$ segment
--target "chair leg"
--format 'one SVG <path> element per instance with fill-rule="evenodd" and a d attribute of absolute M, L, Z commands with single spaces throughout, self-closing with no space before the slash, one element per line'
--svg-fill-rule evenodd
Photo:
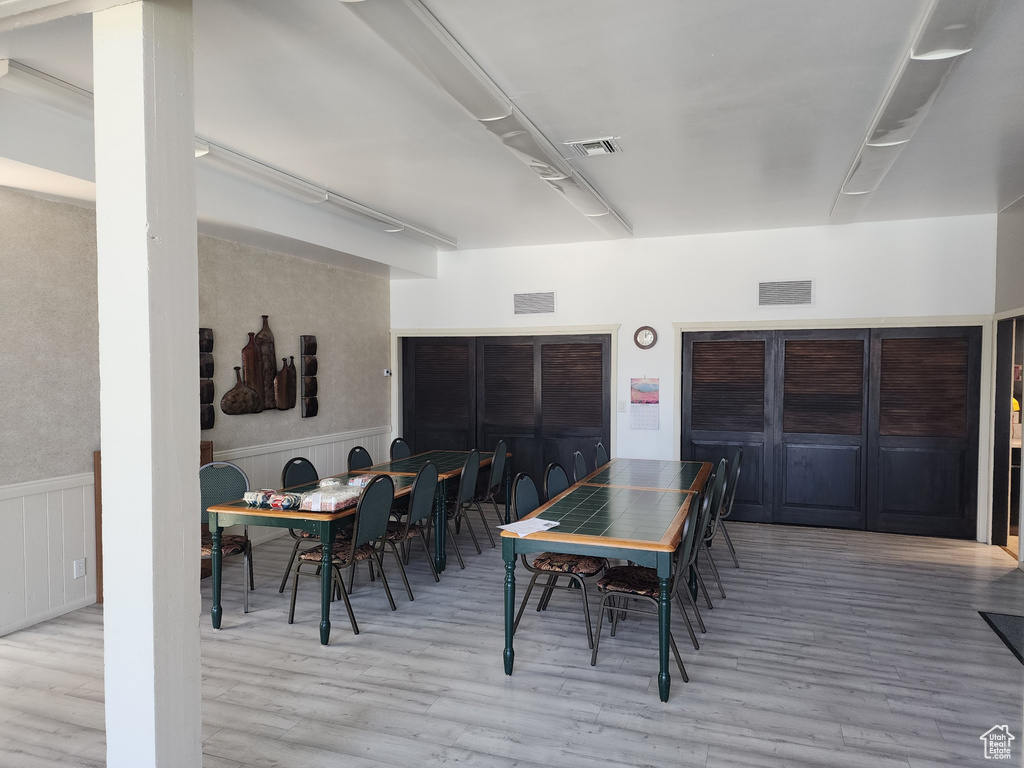
<path fill-rule="evenodd" d="M 699 650 L 699 644 L 693 629 L 693 627 L 689 617 L 686 611 L 684 603 L 677 597 L 677 601 L 682 615 L 686 624 L 687 630 L 695 650 Z"/>
<path fill-rule="evenodd" d="M 380 570 L 381 579 L 392 611 L 395 611 L 397 608 L 390 590 L 383 567 L 379 552 L 375 549 L 371 559 L 375 559 Z"/>
<path fill-rule="evenodd" d="M 691 593 L 690 593 L 688 589 L 685 590 L 687 599 L 694 611 L 702 634 L 706 634 L 707 630 L 698 607 Z"/>
<path fill-rule="evenodd" d="M 606 606 L 610 598 L 614 599 L 611 594 L 607 594 L 603 597 L 599 612 L 599 616 L 593 646 L 591 660 L 591 666 L 595 666 L 598 653 L 601 633 L 601 629 L 604 617 Z M 609 612 L 612 615 L 614 612 L 614 604 Z"/>
<path fill-rule="evenodd" d="M 669 631 L 669 639 L 670 645 L 681 674 L 684 683 L 688 683 L 689 679 L 680 655 L 673 635 L 671 631 Z"/>
<path fill-rule="evenodd" d="M 451 545 L 454 550 L 461 569 L 465 570 L 465 564 L 460 552 L 455 536 L 455 535 L 451 521 L 446 521 L 447 530 L 448 534 L 447 539 L 447 543 Z"/>
<path fill-rule="evenodd" d="M 587 592 L 585 583 L 580 577 L 571 577 L 575 580 L 579 582 L 581 596 L 583 603 L 583 612 L 587 630 L 588 640 L 588 648 L 593 648 L 594 642 L 593 632 L 591 624 Z"/>
<path fill-rule="evenodd" d="M 279 589 L 279 593 L 283 593 L 285 587 L 295 561 L 301 541 L 302 540 L 296 539 L 287 565 L 283 575 Z"/>
<path fill-rule="evenodd" d="M 459 530 L 459 525 L 461 521 L 465 522 L 466 526 L 469 531 L 476 550 L 479 555 L 482 551 L 477 538 L 475 532 L 468 515 L 464 509 L 460 509 L 455 518 L 457 533 Z"/>
<path fill-rule="evenodd" d="M 713 610 L 714 607 L 710 598 L 709 594 L 699 570 L 696 560 L 693 568 L 693 572 L 696 577 L 699 587 L 704 596 L 707 605 L 709 610 Z"/>
<path fill-rule="evenodd" d="M 359 630 L 350 601 L 348 594 L 345 590 L 342 574 L 338 568 L 334 566 L 333 571 L 332 582 L 334 582 L 342 597 L 346 607 L 347 612 L 354 635 L 359 635 Z"/>
<path fill-rule="evenodd" d="M 726 594 L 715 563 L 710 551 L 710 548 L 705 540 L 701 542 L 714 578 L 718 586 L 722 598 L 726 599 Z"/>
<path fill-rule="evenodd" d="M 474 502 L 480 518 L 482 525 L 489 540 L 491 548 L 495 548 L 495 542 L 489 525 L 481 505 L 477 502 Z"/>
<path fill-rule="evenodd" d="M 418 529 L 419 538 L 424 549 L 426 557 L 426 559 L 435 582 L 439 582 L 439 576 L 434 565 L 432 556 L 431 556 L 427 540 L 422 529 Z M 411 543 L 407 550 L 411 552 Z"/>
<path fill-rule="evenodd" d="M 288 620 L 288 624 L 293 624 L 297 589 L 297 584 L 301 569 L 302 563 L 300 562 L 296 567 L 294 572 Z"/>
<path fill-rule="evenodd" d="M 249 589 L 253 591 L 255 590 L 254 581 L 254 576 L 252 552 L 252 547 L 251 542 L 247 540 L 248 560 L 248 573 Z"/>
<path fill-rule="evenodd" d="M 514 634 L 518 626 L 538 577 L 540 576 L 540 573 L 534 573 L 531 579 L 513 624 L 513 634 Z"/>
<path fill-rule="evenodd" d="M 558 574 L 553 574 L 548 577 L 536 609 L 539 612 L 547 609 L 550 598 L 553 592 L 553 588 L 557 585 L 558 578 Z"/>
<path fill-rule="evenodd" d="M 390 546 L 400 570 L 400 574 L 407 592 L 407 594 L 409 601 L 413 601 L 414 599 L 413 595 L 398 548 L 393 541 L 389 541 L 386 543 Z"/>
<path fill-rule="evenodd" d="M 250 551 L 247 549 L 243 551 L 242 565 L 243 569 L 243 613 L 249 613 L 248 594 L 252 587 L 247 588 L 247 581 L 250 581 L 252 577 L 251 572 Z"/>
<path fill-rule="evenodd" d="M 729 535 L 725 525 L 725 521 L 720 519 L 719 523 L 719 527 L 723 534 L 728 548 L 730 552 L 735 568 L 740 568 L 739 564 L 734 546 Z"/>

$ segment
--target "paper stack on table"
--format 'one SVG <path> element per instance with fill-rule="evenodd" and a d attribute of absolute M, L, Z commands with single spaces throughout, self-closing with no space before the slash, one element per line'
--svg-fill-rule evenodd
<path fill-rule="evenodd" d="M 497 526 L 500 529 L 508 531 L 516 534 L 520 537 L 524 537 L 532 533 L 544 531 L 559 525 L 559 522 L 555 521 L 545 520 L 538 517 L 532 518 L 505 525 Z"/>

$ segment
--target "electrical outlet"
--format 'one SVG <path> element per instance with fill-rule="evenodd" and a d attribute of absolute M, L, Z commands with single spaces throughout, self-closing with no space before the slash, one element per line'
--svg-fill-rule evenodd
<path fill-rule="evenodd" d="M 73 562 L 73 573 L 74 579 L 84 578 L 86 574 L 86 561 L 84 557 Z"/>

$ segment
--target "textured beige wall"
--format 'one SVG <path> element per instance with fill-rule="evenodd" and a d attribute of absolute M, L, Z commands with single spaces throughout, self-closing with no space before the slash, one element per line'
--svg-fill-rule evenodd
<path fill-rule="evenodd" d="M 30 481 L 92 471 L 92 452 L 99 447 L 99 390 L 95 223 L 93 210 L 45 201 L 0 187 L 0 322 L 3 328 L 3 344 L 0 350 L 0 391 L 3 402 L 0 433 L 0 485 Z"/>
<path fill-rule="evenodd" d="M 214 329 L 216 423 L 214 429 L 201 432 L 203 439 L 214 440 L 215 451 L 388 425 L 391 380 L 382 374 L 389 365 L 389 280 L 212 238 L 199 237 L 200 296 L 200 325 Z M 241 351 L 248 341 L 248 332 L 259 332 L 263 313 L 269 315 L 278 357 L 299 355 L 299 335 L 310 334 L 317 336 L 318 352 L 319 415 L 310 419 L 301 419 L 301 405 L 287 411 L 267 411 L 257 414 L 227 416 L 219 410 L 220 397 L 235 384 L 233 367 L 241 364 Z M 298 358 L 295 366 L 301 375 Z"/>
<path fill-rule="evenodd" d="M 1024 199 L 1021 199 L 998 215 L 996 290 L 995 313 L 1012 311 L 1024 308 Z"/>
<path fill-rule="evenodd" d="M 389 280 L 202 236 L 199 241 L 200 325 L 214 329 L 216 425 L 200 435 L 223 450 L 389 425 L 390 380 L 382 376 L 389 363 Z M 0 317 L 4 330 L 0 358 L 0 391 L 5 399 L 0 431 L 0 486 L 86 472 L 92 470 L 92 451 L 99 448 L 99 382 L 95 221 L 93 210 L 48 201 L 0 188 Z M 315 334 L 318 339 L 319 416 L 302 420 L 300 408 L 231 417 L 219 412 L 219 399 L 234 383 L 233 366 L 239 364 L 248 331 L 259 331 L 263 314 L 269 314 L 279 356 L 298 355 L 299 334 Z"/>

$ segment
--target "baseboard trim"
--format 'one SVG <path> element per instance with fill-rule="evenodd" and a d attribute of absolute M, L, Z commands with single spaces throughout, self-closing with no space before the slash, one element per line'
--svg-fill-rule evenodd
<path fill-rule="evenodd" d="M 40 623 L 97 603 L 95 593 L 61 606 L 6 625 L 0 627 L 0 637 L 30 627 Z"/>

